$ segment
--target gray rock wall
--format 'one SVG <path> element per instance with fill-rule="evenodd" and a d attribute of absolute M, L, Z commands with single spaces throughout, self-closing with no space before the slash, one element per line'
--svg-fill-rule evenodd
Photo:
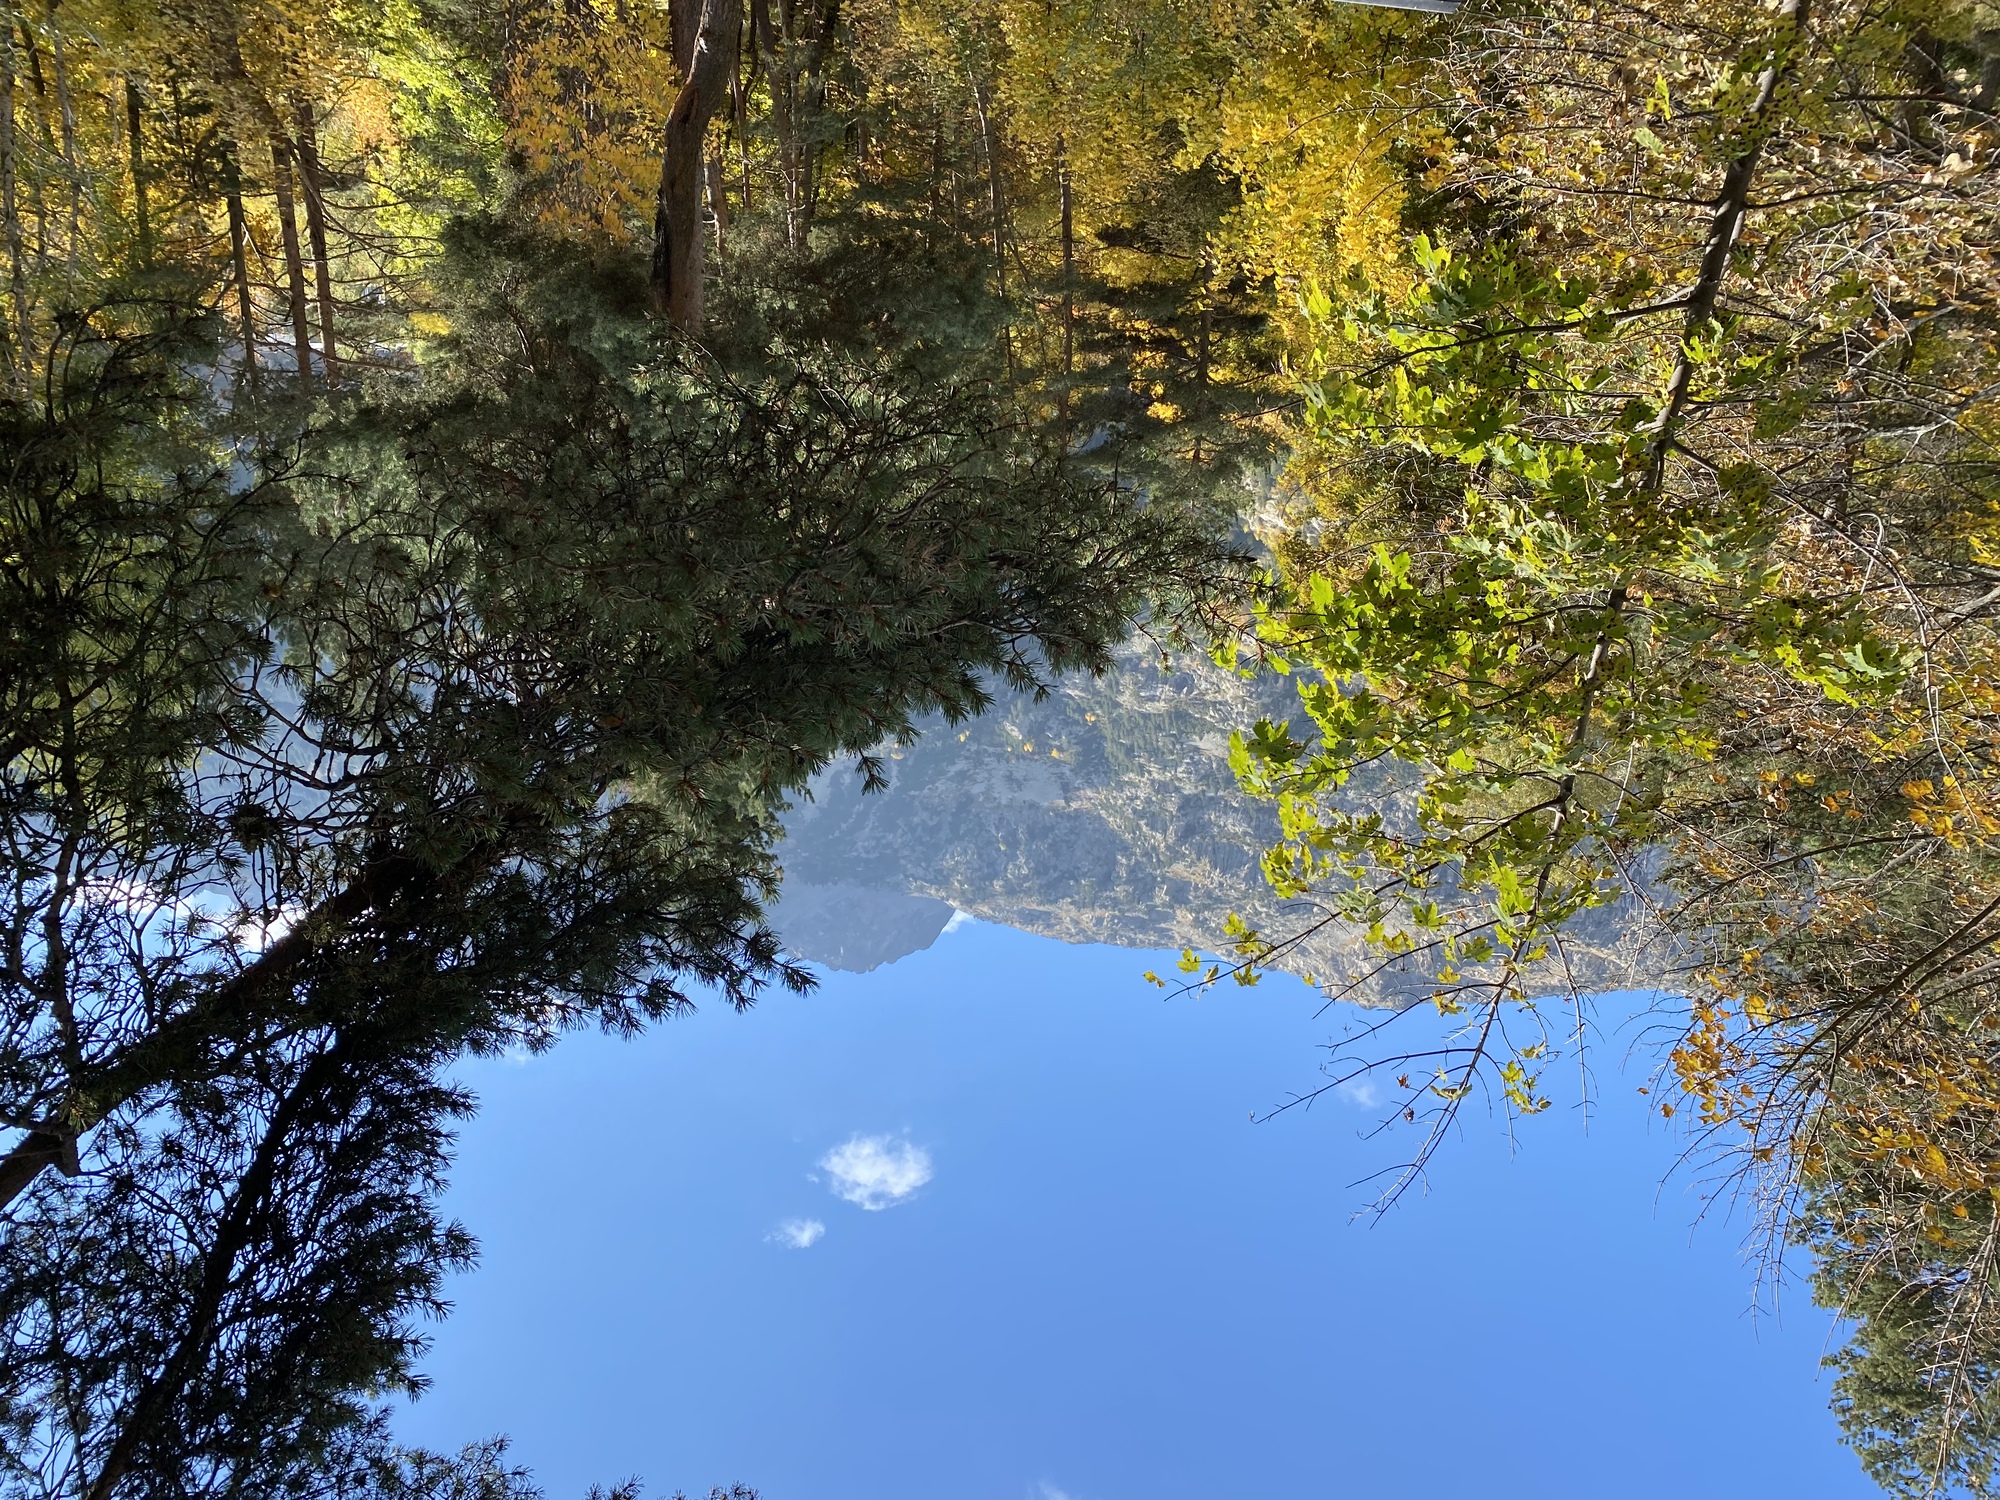
<path fill-rule="evenodd" d="M 1071 942 L 1226 952 L 1225 922 L 1232 911 L 1271 937 L 1301 931 L 1317 913 L 1276 900 L 1260 873 L 1260 856 L 1279 836 L 1275 808 L 1242 794 L 1226 762 L 1229 735 L 1262 717 L 1291 718 L 1297 705 L 1293 682 L 1273 675 L 1245 681 L 1199 657 L 1177 659 L 1167 672 L 1150 646 L 1135 642 L 1103 679 L 1065 678 L 1040 702 L 1016 695 L 968 725 L 929 724 L 916 744 L 886 751 L 889 790 L 865 795 L 853 766 L 834 767 L 785 818 L 785 891 L 773 919 L 794 955 L 837 969 L 864 970 L 931 944 L 955 907 L 975 917 Z M 1570 951 L 1580 982 L 1600 990 L 1636 983 L 1630 912 L 1619 907 L 1593 917 Z M 1352 928 L 1337 927 L 1311 937 L 1281 966 L 1336 983 L 1376 964 Z M 1363 986 L 1357 998 L 1390 1005 L 1430 992 L 1420 977 L 1389 971 Z M 1393 814 L 1407 809 L 1385 777 L 1353 793 Z"/>

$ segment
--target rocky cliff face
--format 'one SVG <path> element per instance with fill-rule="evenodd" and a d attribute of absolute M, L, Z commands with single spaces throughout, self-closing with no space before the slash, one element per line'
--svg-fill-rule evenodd
<path fill-rule="evenodd" d="M 887 752 L 889 790 L 866 795 L 852 766 L 832 768 L 786 817 L 785 890 L 774 919 L 793 954 L 835 969 L 864 970 L 930 945 L 956 909 L 986 920 L 1068 941 L 1226 952 L 1225 922 L 1232 911 L 1271 936 L 1299 931 L 1316 919 L 1310 908 L 1277 901 L 1261 876 L 1259 857 L 1279 835 L 1275 809 L 1241 794 L 1227 765 L 1228 735 L 1262 717 L 1289 718 L 1297 708 L 1293 683 L 1277 676 L 1241 679 L 1200 658 L 1180 658 L 1166 671 L 1151 648 L 1134 644 L 1105 678 L 1063 680 L 1041 702 L 1015 695 L 967 726 L 929 725 L 915 745 Z M 1630 982 L 1626 913 L 1602 913 L 1574 949 L 1581 982 L 1604 989 Z M 1374 964 L 1353 929 L 1338 926 L 1316 935 L 1285 962 L 1292 970 L 1335 982 Z M 1388 972 L 1365 985 L 1359 998 L 1390 1004 L 1429 992 L 1411 976 Z M 1397 812 L 1401 800 L 1384 780 L 1354 794 Z"/>
<path fill-rule="evenodd" d="M 1198 658 L 1165 672 L 1150 652 L 1135 647 L 1102 679 L 1067 678 L 1039 702 L 1017 694 L 967 726 L 929 725 L 915 745 L 888 752 L 889 790 L 866 796 L 851 766 L 829 770 L 786 819 L 786 890 L 780 926 L 802 956 L 834 964 L 830 946 L 849 925 L 820 892 L 840 887 L 946 902 L 977 917 L 1072 941 L 1149 947 L 1215 944 L 1229 909 L 1263 897 L 1257 857 L 1278 831 L 1272 810 L 1239 794 L 1226 762 L 1229 732 L 1265 714 L 1289 712 L 1290 686 L 1279 678 L 1246 683 Z"/>

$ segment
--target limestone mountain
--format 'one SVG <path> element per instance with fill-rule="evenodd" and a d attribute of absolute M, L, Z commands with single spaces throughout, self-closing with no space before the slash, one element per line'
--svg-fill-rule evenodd
<path fill-rule="evenodd" d="M 889 786 L 869 795 L 852 765 L 824 772 L 785 818 L 785 886 L 775 920 L 793 954 L 834 969 L 864 971 L 930 945 L 956 912 L 1070 942 L 1226 952 L 1225 924 L 1232 911 L 1271 936 L 1300 931 L 1319 915 L 1307 906 L 1279 901 L 1263 880 L 1258 860 L 1279 834 L 1275 808 L 1242 794 L 1227 763 L 1229 735 L 1263 717 L 1290 717 L 1297 706 L 1293 681 L 1270 674 L 1245 680 L 1198 656 L 1163 657 L 1144 641 L 1128 645 L 1105 677 L 1064 677 L 1040 700 L 1017 693 L 965 726 L 930 723 L 915 744 L 884 751 Z M 1623 908 L 1599 916 L 1575 948 L 1580 981 L 1599 988 L 1632 983 L 1631 913 Z M 1336 925 L 1306 941 L 1282 966 L 1336 984 L 1375 965 L 1356 930 Z M 1359 998 L 1390 1004 L 1428 991 L 1417 976 L 1385 972 L 1360 987 Z M 1376 777 L 1353 794 L 1394 814 L 1408 810 L 1389 777 Z"/>

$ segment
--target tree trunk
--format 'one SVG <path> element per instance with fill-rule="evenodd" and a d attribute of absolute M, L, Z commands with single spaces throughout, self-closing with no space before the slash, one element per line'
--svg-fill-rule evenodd
<path fill-rule="evenodd" d="M 731 74 L 733 122 L 740 160 L 742 183 L 742 205 L 746 216 L 752 212 L 752 174 L 747 121 L 747 98 L 750 84 L 745 78 L 744 53 L 748 52 L 748 66 L 753 80 L 756 63 L 755 41 L 746 36 L 746 29 L 739 18 L 737 33 L 737 60 Z"/>
<path fill-rule="evenodd" d="M 1689 291 L 1681 347 L 1659 415 L 1650 425 L 1653 437 L 1648 489 L 1657 492 L 1663 484 L 1668 455 L 1687 402 L 1697 362 L 1693 349 L 1712 315 L 1729 268 L 1729 258 L 1749 208 L 1751 186 L 1766 138 L 1766 126 L 1784 80 L 1796 65 L 1798 43 L 1807 32 L 1808 0 L 1782 0 L 1777 13 L 1784 29 L 1772 39 L 1768 63 L 1756 78 L 1757 88 L 1717 194 L 1700 269 Z"/>
<path fill-rule="evenodd" d="M 335 335 L 335 310 L 330 268 L 323 184 L 312 103 L 302 98 L 294 105 L 300 130 L 298 158 L 306 208 L 308 235 L 314 261 L 321 344 L 321 359 L 328 385 L 337 385 L 339 380 Z"/>
<path fill-rule="evenodd" d="M 655 311 L 684 333 L 696 334 L 701 327 L 703 254 L 700 221 L 706 158 L 703 147 L 706 128 L 725 96 L 734 61 L 731 47 L 740 18 L 740 0 L 707 0 L 682 84 L 665 123 L 651 272 L 651 290 Z"/>
<path fill-rule="evenodd" d="M 1059 186 L 1063 305 L 1062 341 L 1062 380 L 1059 403 L 1060 427 L 1063 442 L 1067 444 L 1070 428 L 1071 381 L 1074 368 L 1074 239 L 1072 186 L 1066 151 L 1066 139 L 1058 135 L 1057 154 Z"/>
<path fill-rule="evenodd" d="M 75 117 L 68 77 L 62 32 L 58 24 L 56 3 L 52 0 L 47 9 L 54 77 L 61 129 L 63 161 L 70 188 L 69 216 L 65 244 L 67 274 L 73 277 L 77 269 L 77 243 L 81 228 L 82 171 L 77 155 Z"/>
<path fill-rule="evenodd" d="M 142 267 L 150 263 L 152 254 L 144 144 L 142 101 L 137 83 L 129 76 L 125 82 L 125 97 L 130 170 L 134 197 L 137 256 Z"/>
<path fill-rule="evenodd" d="M 34 352 L 28 313 L 24 250 L 17 190 L 18 176 L 13 35 L 10 26 L 0 47 L 0 214 L 4 214 L 14 330 L 15 336 L 6 340 L 16 381 L 25 381 L 33 362 Z"/>
<path fill-rule="evenodd" d="M 248 277 L 248 229 L 242 199 L 240 170 L 234 144 L 225 147 L 226 199 L 230 237 L 232 275 L 237 295 L 244 364 L 244 381 L 253 388 L 257 385 L 258 370 L 254 311 Z"/>
<path fill-rule="evenodd" d="M 770 100 L 770 120 L 778 142 L 779 176 L 784 197 L 786 242 L 795 245 L 798 237 L 798 137 L 794 95 L 795 83 L 791 69 L 789 20 L 782 41 L 774 29 L 767 0 L 750 0 L 754 48 L 763 63 Z"/>
<path fill-rule="evenodd" d="M 672 57 L 680 81 L 684 84 L 690 76 L 703 12 L 703 0 L 670 0 L 668 7 L 669 35 Z"/>
<path fill-rule="evenodd" d="M 309 388 L 311 379 L 310 340 L 307 311 L 307 295 L 292 183 L 292 152 L 289 142 L 280 134 L 274 133 L 271 142 L 274 186 L 289 288 L 289 315 L 292 326 L 299 377 L 301 385 Z"/>
<path fill-rule="evenodd" d="M 1198 336 L 1196 377 L 1198 387 L 1205 389 L 1209 382 L 1211 365 L 1213 293 L 1215 270 L 1212 256 L 1204 255 L 1201 310 Z"/>
<path fill-rule="evenodd" d="M 445 870 L 393 849 L 372 859 L 349 883 L 324 899 L 245 967 L 92 1068 L 87 1077 L 67 1080 L 67 1097 L 55 1112 L 60 1128 L 31 1130 L 0 1159 L 0 1213 L 51 1166 L 67 1173 L 75 1163 L 75 1139 L 99 1125 L 111 1113 L 152 1090 L 212 1078 L 210 1059 L 217 1039 L 264 1046 L 315 1027 L 343 1024 L 351 1018 L 317 1002 L 306 971 L 324 951 L 349 938 L 368 915 L 408 922 L 410 909 L 448 899 L 491 871 L 510 835 L 543 824 L 524 813 L 502 821 L 501 833 L 475 843 Z"/>
<path fill-rule="evenodd" d="M 725 171 L 721 155 L 717 152 L 707 158 L 707 180 L 709 207 L 714 220 L 714 239 L 718 259 L 722 252 L 729 219 L 726 197 Z"/>
<path fill-rule="evenodd" d="M 973 94 L 987 160 L 993 241 L 996 257 L 997 294 L 1004 304 L 1007 295 L 1006 277 L 1004 204 L 999 153 L 998 125 L 989 101 L 987 87 L 974 78 Z M 1003 322 L 1002 337 L 1007 376 L 1010 382 L 1014 376 L 1010 326 Z"/>
<path fill-rule="evenodd" d="M 0 1160 L 0 1204 L 10 1203 L 30 1186 L 48 1168 L 55 1167 L 65 1175 L 75 1176 L 79 1169 L 75 1137 L 38 1130 L 29 1133 L 12 1147 L 5 1158 Z"/>
<path fill-rule="evenodd" d="M 821 148 L 816 133 L 825 102 L 824 62 L 826 47 L 838 22 L 839 0 L 826 0 L 812 15 L 812 29 L 805 40 L 804 83 L 795 112 L 794 128 L 798 139 L 799 209 L 801 241 L 810 228 L 817 200 L 817 167 Z"/>
<path fill-rule="evenodd" d="M 273 1113 L 218 1222 L 215 1237 L 199 1259 L 200 1275 L 179 1341 L 121 1415 L 119 1429 L 84 1500 L 111 1500 L 149 1436 L 168 1419 L 186 1386 L 204 1362 L 218 1334 L 217 1319 L 239 1274 L 239 1258 L 258 1244 L 270 1212 L 270 1194 L 293 1128 L 342 1065 L 344 1047 L 339 1044 L 313 1059 Z"/>
<path fill-rule="evenodd" d="M 35 117 L 45 158 L 54 158 L 57 154 L 54 132 L 48 115 L 48 90 L 39 50 L 24 13 L 17 16 L 19 32 L 27 58 L 28 74 L 35 97 Z M 41 184 L 42 173 L 30 173 L 27 180 L 36 221 L 35 259 L 38 267 L 45 269 L 49 258 L 47 205 Z"/>
<path fill-rule="evenodd" d="M 931 165 L 926 213 L 924 219 L 924 229 L 926 249 L 933 247 L 935 228 L 943 218 L 944 146 L 943 116 L 941 109 L 935 118 L 932 136 Z"/>

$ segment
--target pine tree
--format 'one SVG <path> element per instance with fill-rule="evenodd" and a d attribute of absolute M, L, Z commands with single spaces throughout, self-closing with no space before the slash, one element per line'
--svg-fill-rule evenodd
<path fill-rule="evenodd" d="M 1008 146 L 998 113 L 965 145 L 1000 216 L 960 225 L 870 165 L 854 30 L 833 8 L 796 14 L 671 11 L 666 60 L 639 19 L 578 8 L 544 34 L 505 35 L 448 6 L 369 13 L 226 0 L 171 7 L 81 1 L 13 26 L 0 53 L 0 166 L 9 362 L 0 406 L 0 843 L 8 881 L 0 918 L 0 1193 L 1 1491 L 89 1500 L 186 1494 L 516 1497 L 530 1491 L 491 1449 L 448 1460 L 396 1451 L 369 1394 L 409 1386 L 423 1318 L 470 1242 L 434 1211 L 460 1097 L 438 1081 L 464 1051 L 547 1045 L 581 1024 L 630 1030 L 710 995 L 743 1006 L 769 984 L 807 984 L 760 918 L 776 882 L 775 812 L 809 777 L 844 756 L 877 778 L 873 752 L 933 712 L 955 720 L 1061 672 L 1099 670 L 1134 623 L 1209 632 L 1246 576 L 1211 514 L 1135 483 L 1124 446 L 1077 458 L 1020 367 L 993 249 L 1009 253 Z M 733 218 L 710 120 L 724 106 L 747 177 Z M 522 121 L 573 109 L 579 136 L 539 155 Z M 661 119 L 653 84 L 671 71 L 688 108 Z M 730 230 L 710 255 L 700 190 Z M 1064 288 L 1085 286 L 1072 223 Z M 750 201 L 760 163 L 781 189 Z"/>
<path fill-rule="evenodd" d="M 426 377 L 255 454 L 222 441 L 163 470 L 150 420 L 162 388 L 201 395 L 146 343 L 99 336 L 57 406 L 18 418 L 53 460 L 13 495 L 17 553 L 32 560 L 10 646 L 19 737 L 9 766 L 16 898 L 8 916 L 6 1116 L 30 1128 L 3 1168 L 10 1198 L 107 1126 L 112 1133 L 310 1033 L 390 1014 L 424 1048 L 542 1044 L 587 1019 L 626 1029 L 685 1004 L 697 985 L 744 1005 L 764 983 L 804 984 L 756 913 L 773 880 L 770 815 L 784 795 L 838 755 L 865 753 L 934 710 L 956 719 L 986 706 L 991 678 L 1030 688 L 1048 671 L 1092 670 L 1153 601 L 1205 605 L 1236 566 L 1196 519 L 1082 475 L 997 420 L 982 382 L 939 382 L 934 360 L 856 357 L 824 346 L 726 364 L 652 322 L 632 256 L 596 261 L 489 223 L 465 227 L 451 271 L 453 333 L 427 355 Z M 172 578 L 167 609 L 147 589 L 152 577 Z"/>

